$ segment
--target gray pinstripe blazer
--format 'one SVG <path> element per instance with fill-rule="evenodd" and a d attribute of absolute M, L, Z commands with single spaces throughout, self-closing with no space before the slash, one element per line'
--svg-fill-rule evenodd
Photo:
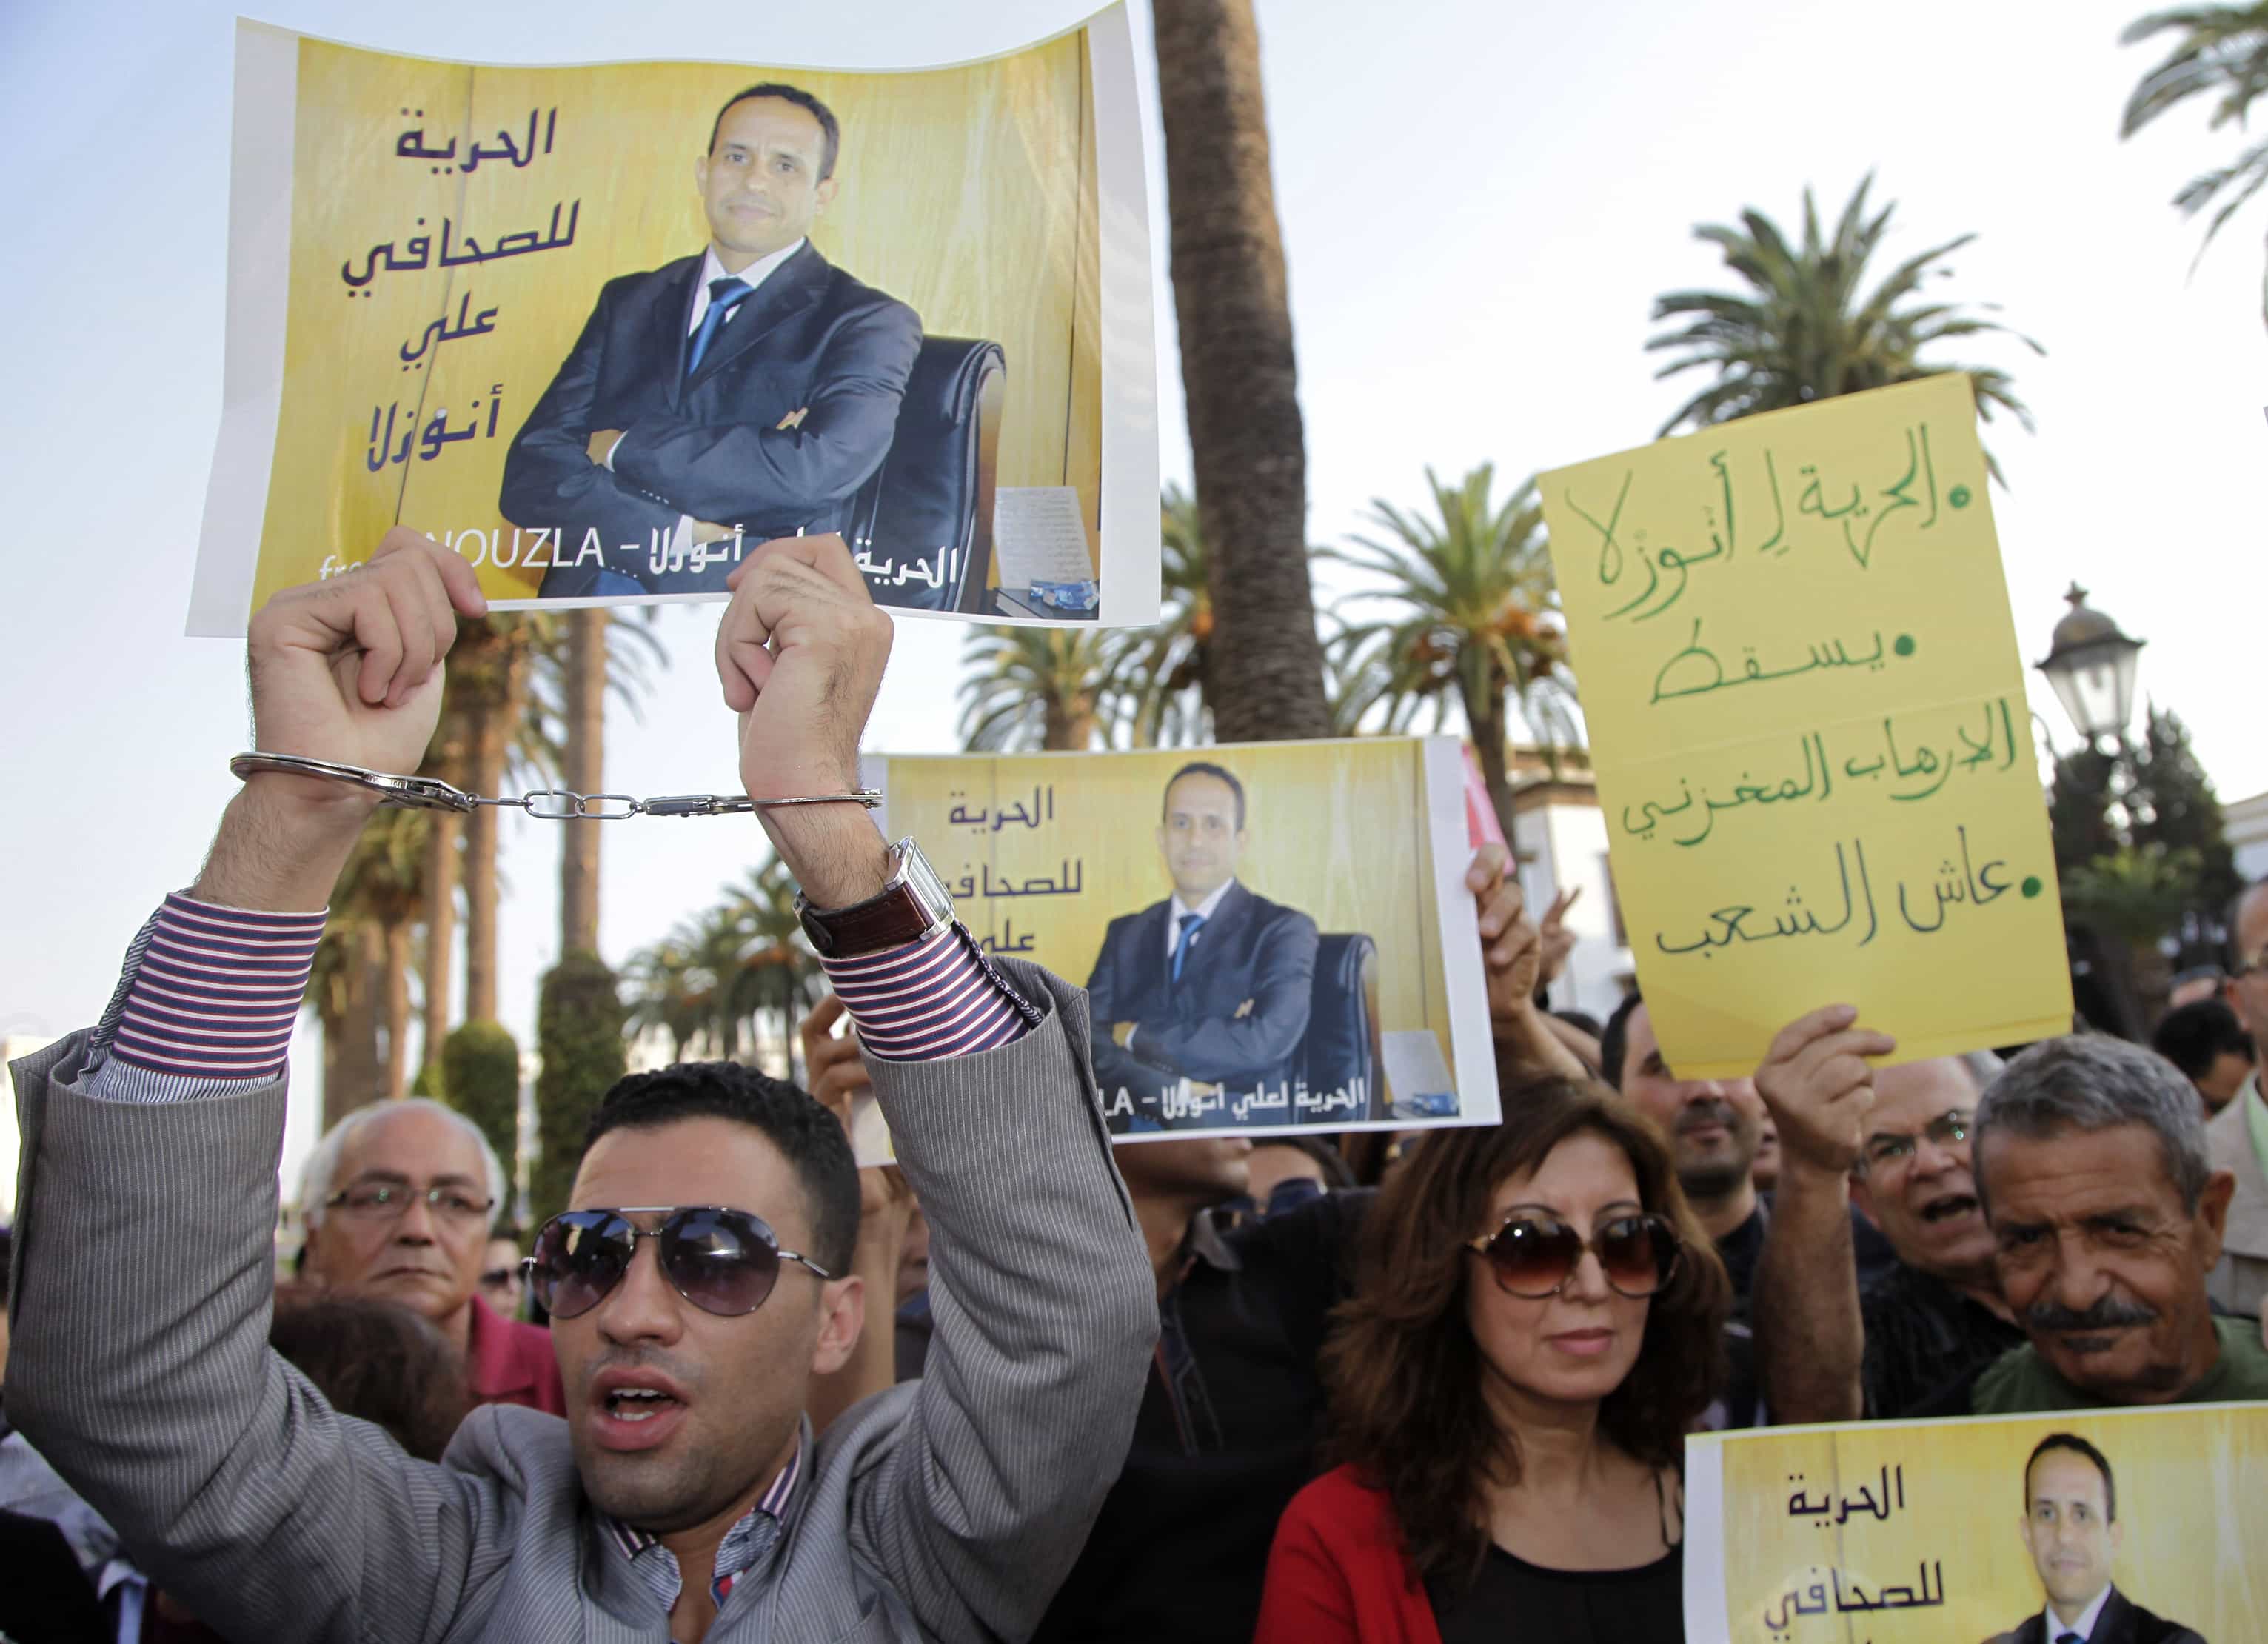
<path fill-rule="evenodd" d="M 409 1460 L 374 1426 L 342 1417 L 266 1345 L 284 1089 L 281 1080 L 246 1095 L 147 1106 L 87 1095 L 84 1034 L 13 1065 L 23 1139 L 7 1412 L 60 1472 L 109 1519 L 151 1578 L 228 1636 L 242 1640 L 658 1644 L 666 1616 L 611 1539 L 595 1532 L 561 1420 L 517 1407 L 477 1411 L 438 1466 Z M 829 1428 L 789 1522 L 773 1581 L 736 1586 L 706 1637 L 715 1642 L 1016 1639 L 1028 1634 L 1082 1544 L 1127 1450 L 1157 1326 L 1152 1272 L 1110 1154 L 1090 1067 L 1085 995 L 1037 968 L 1003 961 L 1028 998 L 1053 1005 L 1047 1022 L 1007 1049 L 946 1062 L 870 1065 L 902 1163 L 934 1225 L 934 1335 L 924 1377 L 867 1401 Z"/>

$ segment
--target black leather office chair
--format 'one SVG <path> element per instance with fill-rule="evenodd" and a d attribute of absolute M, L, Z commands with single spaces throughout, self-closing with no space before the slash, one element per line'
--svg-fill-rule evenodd
<path fill-rule="evenodd" d="M 905 608 L 965 612 L 988 612 L 1000 415 L 1005 387 L 1005 359 L 999 344 L 984 340 L 924 337 L 903 394 L 890 453 L 855 499 L 851 545 L 877 603 Z"/>
<path fill-rule="evenodd" d="M 1324 933 L 1319 938 L 1311 996 L 1309 1025 L 1301 1050 L 1307 1091 L 1316 1094 L 1360 1088 L 1366 1095 L 1362 1108 L 1300 1112 L 1298 1122 L 1330 1129 L 1388 1116 L 1379 1073 L 1381 1065 L 1378 950 L 1373 939 L 1363 933 Z"/>

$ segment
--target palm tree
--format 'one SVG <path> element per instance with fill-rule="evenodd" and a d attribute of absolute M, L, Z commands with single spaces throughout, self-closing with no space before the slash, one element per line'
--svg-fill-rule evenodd
<path fill-rule="evenodd" d="M 1083 628 L 971 628 L 964 644 L 964 660 L 976 669 L 963 679 L 958 694 L 964 699 L 958 728 L 969 751 L 1005 751 L 1032 748 L 1076 751 L 1110 744 L 1112 726 L 1125 707 L 1118 689 L 1123 643 L 1108 631 Z"/>
<path fill-rule="evenodd" d="M 2120 38 L 2122 44 L 2133 45 L 2163 32 L 2177 32 L 2179 39 L 2169 55 L 2143 77 L 2131 96 L 2122 117 L 2121 137 L 2130 137 L 2154 120 L 2191 97 L 2203 95 L 2215 99 L 2208 129 L 2246 125 L 2250 105 L 2268 91 L 2268 3 L 2191 5 L 2146 14 L 2128 26 Z M 2192 217 L 2219 199 L 2221 204 L 2208 223 L 2198 256 L 2235 211 L 2268 184 L 2268 139 L 2248 146 L 2230 165 L 2199 174 L 2182 188 L 2173 203 Z M 2268 279 L 2263 279 L 2263 318 L 2268 322 Z"/>
<path fill-rule="evenodd" d="M 685 1061 L 688 1047 L 699 1039 L 707 1025 L 706 981 L 695 966 L 692 950 L 682 939 L 688 929 L 682 925 L 668 938 L 632 954 L 624 977 L 630 1004 L 629 1028 L 633 1035 L 657 1028 L 670 1036 L 674 1061 Z"/>
<path fill-rule="evenodd" d="M 740 995 L 754 1011 L 771 1006 L 779 1014 L 784 1059 L 783 1077 L 795 1080 L 796 1028 L 802 1013 L 806 979 L 820 969 L 815 958 L 803 941 L 801 922 L 793 907 L 799 888 L 784 862 L 775 856 L 726 891 L 726 907 L 736 917 L 747 940 L 740 961 L 744 990 Z"/>
<path fill-rule="evenodd" d="M 1356 538 L 1355 551 L 1325 550 L 1330 557 L 1385 579 L 1387 587 L 1352 595 L 1355 600 L 1391 601 L 1401 608 L 1384 621 L 1344 626 L 1334 643 L 1342 676 L 1354 682 L 1340 717 L 1359 720 L 1373 709 L 1383 711 L 1387 729 L 1406 729 L 1420 704 L 1431 704 L 1437 729 L 1453 703 L 1462 711 L 1491 799 L 1508 837 L 1513 825 L 1507 770 L 1507 702 L 1516 704 L 1539 741 L 1550 750 L 1572 732 L 1565 704 L 1573 697 L 1539 495 L 1531 478 L 1499 505 L 1492 501 L 1493 465 L 1483 463 L 1456 485 L 1444 484 L 1429 468 L 1426 477 L 1438 521 L 1374 499 L 1370 514 L 1386 539 Z"/>
<path fill-rule="evenodd" d="M 431 812 L 381 808 L 365 825 L 334 888 L 331 914 L 306 993 L 325 1029 L 325 1124 L 368 1101 L 404 1095 L 409 1068 L 409 985 L 413 929 L 423 905 L 423 874 Z"/>
<path fill-rule="evenodd" d="M 667 665 L 667 654 L 652 623 L 656 608 L 649 607 L 635 616 L 629 610 L 585 609 L 564 613 L 564 619 L 537 633 L 531 677 L 531 695 L 559 729 L 561 782 L 571 791 L 590 794 L 604 789 L 605 706 L 610 694 L 637 714 L 652 682 L 647 664 Z M 563 842 L 561 869 L 561 955 L 597 950 L 601 827 L 569 826 Z"/>
<path fill-rule="evenodd" d="M 1152 16 L 1168 186 L 1171 265 L 1187 412 L 1203 537 L 1212 547 L 1211 592 L 1219 638 L 1211 649 L 1208 699 L 1219 734 L 1229 741 L 1325 735 L 1329 728 L 1307 553 L 1304 440 L 1281 236 L 1274 201 L 1253 0 L 1154 0 Z"/>
<path fill-rule="evenodd" d="M 1747 291 L 1676 291 L 1656 299 L 1653 321 L 1686 322 L 1648 341 L 1647 350 L 1682 350 L 1655 375 L 1659 380 L 1694 370 L 1708 370 L 1714 377 L 1662 424 L 1661 436 L 1686 424 L 1697 429 L 1747 416 L 1960 370 L 1972 375 L 1980 414 L 1989 422 L 1996 407 L 2009 411 L 2028 431 L 2033 420 L 2002 370 L 1920 360 L 1921 352 L 1944 341 L 1996 333 L 2014 336 L 2038 355 L 2043 349 L 1998 322 L 1965 313 L 1959 304 L 1927 300 L 1919 294 L 1926 279 L 1950 275 L 1942 261 L 1976 237 L 1968 233 L 1906 259 L 1867 291 L 1868 268 L 1896 208 L 1894 202 L 1868 215 L 1871 174 L 1857 188 L 1830 238 L 1823 238 L 1810 189 L 1805 190 L 1803 242 L 1793 247 L 1773 220 L 1753 208 L 1743 209 L 1741 227 L 1705 224 L 1695 237 L 1721 248 L 1727 266 L 1748 284 Z"/>
<path fill-rule="evenodd" d="M 537 644 L 560 620 L 556 613 L 541 612 L 522 616 L 492 616 L 478 620 L 460 620 L 460 638 L 450 653 L 447 681 L 463 730 L 464 785 L 482 796 L 497 796 L 516 753 L 546 772 L 557 769 L 556 753 L 545 757 L 548 732 L 528 714 L 530 673 Z M 465 891 L 465 1020 L 494 1020 L 497 1011 L 498 810 L 482 806 L 464 818 L 461 869 Z M 429 1056 L 438 1052 L 438 1041 L 429 1046 Z"/>
<path fill-rule="evenodd" d="M 1168 484 L 1162 494 L 1161 614 L 1155 628 L 1119 630 L 1116 677 L 1123 682 L 1132 742 L 1137 747 L 1169 746 L 1211 741 L 1210 642 L 1215 624 L 1210 588 L 1211 565 L 1195 503 L 1177 484 Z"/>

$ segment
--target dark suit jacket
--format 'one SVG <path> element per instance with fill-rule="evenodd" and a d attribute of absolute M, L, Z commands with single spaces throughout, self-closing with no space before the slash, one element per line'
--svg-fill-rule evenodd
<path fill-rule="evenodd" d="M 746 548 L 776 536 L 844 529 L 854 494 L 881 463 L 891 445 L 901 399 L 922 340 L 915 311 L 835 269 L 807 242 L 735 309 L 688 381 L 683 369 L 702 254 L 608 282 L 573 349 L 513 441 L 505 461 L 499 510 L 515 526 L 559 530 L 540 592 L 547 597 L 589 593 L 600 568 L 631 577 L 653 593 L 724 592 L 733 547 L 728 539 L 704 569 L 653 567 L 655 532 L 666 545 L 680 515 L 744 528 Z M 623 430 L 608 469 L 590 461 L 587 440 L 595 429 Z M 776 425 L 799 408 L 808 415 L 790 431 Z"/>
<path fill-rule="evenodd" d="M 1182 1078 L 1224 1086 L 1229 1097 L 1293 1081 L 1309 1017 L 1318 933 L 1313 918 L 1232 884 L 1189 950 L 1178 986 L 1169 976 L 1167 934 L 1171 899 L 1111 921 L 1089 983 L 1096 1073 L 1108 1112 L 1115 1112 L 1123 1090 L 1139 1111 L 1156 1118 L 1165 1090 Z M 1111 1026 L 1124 1021 L 1137 1024 L 1131 1053 L 1114 1043 Z M 1233 1118 L 1233 1110 L 1197 1120 L 1168 1121 L 1167 1128 Z M 1234 1014 L 1248 999 L 1252 1008 L 1241 1017 Z M 1290 1108 L 1270 1119 L 1292 1120 Z"/>
<path fill-rule="evenodd" d="M 2114 1586 L 2088 1639 L 2088 1644 L 2205 1644 L 2199 1633 L 2177 1623 L 2168 1621 L 2130 1602 Z M 2043 1616 L 2036 1611 L 2017 1628 L 1995 1636 L 1988 1644 L 2054 1644 L 2046 1633 Z"/>

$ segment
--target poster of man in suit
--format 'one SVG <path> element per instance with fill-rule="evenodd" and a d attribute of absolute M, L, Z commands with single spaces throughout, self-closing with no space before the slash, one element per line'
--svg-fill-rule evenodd
<path fill-rule="evenodd" d="M 1160 527 L 1147 169 L 1130 30 L 1121 0 L 1075 28 L 1006 53 L 877 71 L 728 61 L 480 64 L 366 49 L 243 20 L 238 24 L 224 408 L 191 596 L 189 632 L 236 636 L 258 602 L 282 586 L 347 572 L 390 526 L 413 527 L 467 558 L 495 609 L 725 599 L 733 570 L 767 539 L 840 534 L 880 604 L 962 620 L 1123 625 L 1156 619 Z M 869 59 L 887 1 L 843 13 L 843 55 Z M 755 18 L 720 18 L 719 57 L 736 30 L 764 38 Z M 559 41 L 538 36 L 530 54 L 557 60 Z"/>
<path fill-rule="evenodd" d="M 2112 1563 L 2124 1538 L 2111 1463 L 2094 1443 L 2074 1434 L 2057 1431 L 2037 1443 L 2025 1466 L 2021 1534 L 2045 1595 L 2043 1607 L 1987 1644 L 2205 1644 L 2197 1631 L 2153 1614 L 2118 1589 L 2112 1579 Z"/>
<path fill-rule="evenodd" d="M 762 82 L 739 92 L 719 109 L 693 174 L 711 234 L 704 251 L 607 284 L 578 342 L 512 442 L 505 460 L 499 509 L 515 526 L 552 529 L 578 544 L 595 531 L 600 563 L 553 561 L 538 588 L 541 597 L 720 589 L 743 544 L 810 532 L 852 533 L 851 499 L 888 454 L 902 394 L 922 340 L 914 311 L 829 264 L 810 241 L 811 230 L 839 193 L 840 127 L 832 109 L 809 92 L 785 82 Z"/>
<path fill-rule="evenodd" d="M 1461 879 L 1471 854 L 1462 805 L 1463 765 L 1454 739 L 1365 739 L 1122 753 L 894 756 L 873 761 L 866 779 L 885 793 L 885 828 L 939 839 L 932 859 L 985 950 L 1022 955 L 1086 981 L 1094 1064 L 1106 1121 L 1120 1137 L 1246 1134 L 1493 1122 L 1498 1110 L 1474 912 Z"/>
<path fill-rule="evenodd" d="M 1318 934 L 1313 918 L 1246 889 L 1235 878 L 1238 860 L 1248 843 L 1247 793 L 1233 771 L 1211 761 L 1191 761 L 1165 785 L 1156 841 L 1172 890 L 1168 898 L 1110 921 L 1088 983 L 1096 1074 L 1107 1093 L 1126 1092 L 1135 1104 L 1130 1130 L 1179 1129 L 1203 1117 L 1202 1106 L 1173 1103 L 1173 1087 L 1186 1079 L 1200 1098 L 1218 1092 L 1248 1097 L 1291 1088 L 1309 1027 Z"/>
<path fill-rule="evenodd" d="M 2268 1639 L 2268 1567 L 2250 1556 L 2250 1504 L 2268 1495 L 2268 1402 L 2138 1404 L 1999 1416 L 1764 1427 L 1691 1435 L 1686 1445 L 1685 1633 L 1694 1644 L 2221 1644 Z"/>

